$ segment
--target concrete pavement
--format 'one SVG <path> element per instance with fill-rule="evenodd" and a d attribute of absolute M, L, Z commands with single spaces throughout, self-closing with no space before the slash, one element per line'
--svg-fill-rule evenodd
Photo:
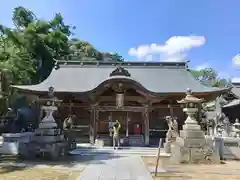
<path fill-rule="evenodd" d="M 87 166 L 83 172 L 82 174 L 81 172 L 80 180 L 152 180 L 152 177 L 148 169 L 144 164 L 140 156 L 121 156 L 114 154 L 116 155 L 98 155 L 95 160 L 92 161 L 90 165 Z"/>

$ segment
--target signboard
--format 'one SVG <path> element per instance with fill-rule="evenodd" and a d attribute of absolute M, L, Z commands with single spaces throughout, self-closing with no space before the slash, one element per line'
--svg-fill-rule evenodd
<path fill-rule="evenodd" d="M 116 95 L 116 107 L 118 108 L 122 108 L 124 105 L 124 95 L 122 92 L 121 94 L 119 93 L 117 94 Z"/>

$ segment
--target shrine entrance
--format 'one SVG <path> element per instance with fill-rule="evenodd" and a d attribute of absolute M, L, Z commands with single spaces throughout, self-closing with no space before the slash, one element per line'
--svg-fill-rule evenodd
<path fill-rule="evenodd" d="M 147 136 L 148 138 L 148 126 L 146 126 L 146 122 L 144 118 L 145 117 L 142 111 L 143 111 L 143 107 L 139 107 L 138 111 L 129 111 L 128 107 L 121 109 L 117 109 L 116 107 L 112 107 L 111 110 L 107 111 L 99 111 L 99 118 L 97 122 L 96 123 L 96 131 L 97 137 L 96 141 L 102 143 L 104 143 L 104 145 L 111 145 L 112 142 L 113 128 L 114 123 L 118 120 L 120 122 L 121 126 L 119 134 L 120 136 L 120 141 L 122 145 L 137 146 L 143 146 L 146 141 L 145 140 Z"/>
<path fill-rule="evenodd" d="M 144 123 L 141 112 L 121 111 L 110 111 L 108 112 L 99 112 L 99 124 L 97 127 L 97 134 L 110 134 L 110 127 L 118 120 L 120 123 L 121 124 L 120 135 L 125 135 L 127 138 L 127 136 L 136 134 L 136 132 L 135 130 L 138 125 L 140 129 L 140 134 L 144 133 L 143 132 Z"/>
<path fill-rule="evenodd" d="M 104 144 L 111 144 L 108 142 L 112 141 L 113 124 L 118 120 L 121 124 L 120 133 L 120 140 L 124 140 L 123 145 L 127 140 L 129 145 L 140 145 L 149 144 L 149 111 L 148 96 L 140 85 L 135 82 L 128 79 L 112 79 L 103 83 L 96 91 L 95 95 L 95 99 L 97 103 L 94 111 L 96 112 L 95 119 L 93 120 L 95 136 L 98 142 L 104 142 Z"/>

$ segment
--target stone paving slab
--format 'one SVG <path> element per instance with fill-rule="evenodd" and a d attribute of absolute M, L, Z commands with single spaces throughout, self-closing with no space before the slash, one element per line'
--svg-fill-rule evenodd
<path fill-rule="evenodd" d="M 115 156 L 103 155 L 98 155 L 95 160 L 91 162 L 91 164 L 87 166 L 83 172 L 82 174 L 81 172 L 80 180 L 152 180 L 152 177 L 146 166 L 144 164 L 140 156 L 132 156 L 130 157 L 114 155 Z"/>
<path fill-rule="evenodd" d="M 131 148 L 121 147 L 120 149 L 116 150 L 113 149 L 113 147 L 104 147 L 102 148 L 97 148 L 93 149 L 89 148 L 80 148 L 74 149 L 74 150 L 70 152 L 70 154 L 75 155 L 84 155 L 82 156 L 91 155 L 98 155 L 96 156 L 103 154 L 112 154 L 128 156 L 134 155 L 145 156 L 155 156 L 157 155 L 157 151 L 156 148 L 145 148 L 145 147 L 141 149 L 142 148 L 132 147 Z M 160 156 L 163 157 L 168 157 L 171 155 L 167 153 L 166 154 L 163 150 L 160 152 Z"/>

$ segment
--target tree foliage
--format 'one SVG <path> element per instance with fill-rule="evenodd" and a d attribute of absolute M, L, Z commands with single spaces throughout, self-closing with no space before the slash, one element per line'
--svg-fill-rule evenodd
<path fill-rule="evenodd" d="M 10 28 L 0 25 L 0 70 L 8 72 L 11 83 L 18 84 L 38 83 L 47 78 L 54 65 L 54 60 L 64 56 L 73 57 L 78 60 L 91 60 L 103 61 L 106 59 L 112 61 L 122 61 L 123 59 L 120 55 L 100 52 L 96 48 L 86 41 L 76 39 L 69 39 L 73 34 L 75 27 L 66 24 L 61 14 L 57 13 L 51 20 L 46 20 L 40 19 L 31 11 L 21 6 L 14 9 L 12 19 L 15 26 L 14 28 Z"/>
<path fill-rule="evenodd" d="M 225 87 L 230 85 L 230 80 L 224 78 L 220 78 L 215 70 L 211 68 L 203 68 L 205 69 L 197 70 L 191 70 L 192 75 L 199 81 L 203 84 L 207 86 L 220 87 Z"/>
<path fill-rule="evenodd" d="M 88 42 L 87 41 L 83 41 L 75 38 L 69 41 L 69 45 L 70 53 L 68 56 L 73 57 L 76 59 L 80 60 L 91 61 L 95 60 L 100 61 L 109 61 L 120 62 L 124 60 L 122 56 L 121 57 L 118 53 L 114 53 L 102 52 L 98 51 L 95 47 Z"/>
<path fill-rule="evenodd" d="M 18 84 L 25 83 L 29 83 L 31 79 L 31 74 L 35 73 L 34 64 L 32 57 L 24 47 L 20 47 L 16 45 L 13 41 L 2 33 L 1 32 L 0 39 L 0 69 L 2 74 L 3 72 L 5 76 L 7 76 L 9 83 L 14 83 Z M 7 30 L 2 26 L 1 25 L 2 30 L 5 31 Z"/>

